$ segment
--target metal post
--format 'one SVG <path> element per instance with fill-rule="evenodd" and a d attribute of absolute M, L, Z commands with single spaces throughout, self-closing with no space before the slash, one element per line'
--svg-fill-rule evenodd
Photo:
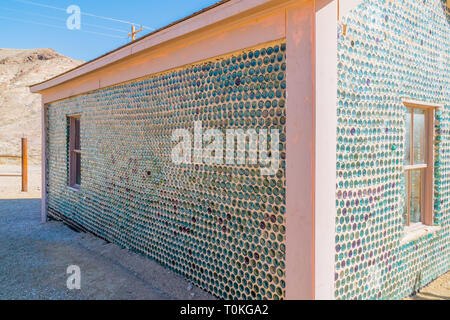
<path fill-rule="evenodd" d="M 27 153 L 27 138 L 22 138 L 22 192 L 28 192 L 28 173 L 27 162 L 28 158 Z"/>

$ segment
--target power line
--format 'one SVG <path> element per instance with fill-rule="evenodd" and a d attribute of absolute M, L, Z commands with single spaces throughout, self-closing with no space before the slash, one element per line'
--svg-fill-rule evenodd
<path fill-rule="evenodd" d="M 0 16 L 0 19 L 3 19 L 17 22 L 28 23 L 45 26 L 49 27 L 62 29 L 66 29 L 66 28 L 56 25 L 54 25 L 43 23 L 32 21 L 25 20 L 21 19 L 12 18 L 3 16 Z"/>
<path fill-rule="evenodd" d="M 66 20 L 67 19 L 51 16 L 45 15 L 28 11 L 21 10 L 3 7 L 0 7 L 0 9 L 2 9 L 20 13 L 23 13 L 40 17 L 57 20 L 57 21 L 61 21 L 65 22 Z M 128 33 L 127 31 L 119 29 L 102 26 L 94 24 L 91 24 L 83 22 L 83 25 L 99 28 L 107 30 L 120 32 L 124 33 Z"/>
<path fill-rule="evenodd" d="M 101 19 L 118 22 L 127 24 L 132 25 L 141 25 L 139 24 L 123 20 L 116 19 L 108 17 L 102 16 L 97 15 L 81 11 L 82 16 L 83 15 Z M 43 7 L 62 11 L 66 12 L 66 9 L 52 6 L 34 2 L 25 0 L 13 0 L 13 1 L 31 5 Z M 145 26 L 141 26 L 145 29 L 152 31 L 156 30 L 155 29 L 150 27 Z"/>
<path fill-rule="evenodd" d="M 8 20 L 17 22 L 26 23 L 32 24 L 45 26 L 49 27 L 62 29 L 67 30 L 67 28 L 61 26 L 49 24 L 38 22 L 20 19 L 13 18 L 2 16 L 0 16 L 0 19 Z M 76 30 L 82 32 L 87 33 L 104 36 L 113 38 L 122 39 L 128 38 L 109 34 L 96 32 L 92 31 L 82 30 Z"/>

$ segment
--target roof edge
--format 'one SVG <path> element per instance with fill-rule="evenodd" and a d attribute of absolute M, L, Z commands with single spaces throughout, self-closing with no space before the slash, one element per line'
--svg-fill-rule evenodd
<path fill-rule="evenodd" d="M 148 34 L 134 41 L 115 49 L 87 62 L 47 80 L 29 86 L 31 92 L 38 93 L 89 73 L 94 72 L 110 64 L 120 61 L 133 55 L 161 44 L 202 29 L 208 26 L 219 22 L 256 7 L 272 2 L 280 4 L 280 0 L 222 0 L 210 6 Z M 284 0 L 283 2 L 289 2 L 289 0 Z"/>

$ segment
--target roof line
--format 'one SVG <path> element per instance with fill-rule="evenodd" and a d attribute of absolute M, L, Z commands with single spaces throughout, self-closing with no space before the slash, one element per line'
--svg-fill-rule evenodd
<path fill-rule="evenodd" d="M 212 5 L 198 11 L 194 12 L 194 13 L 169 24 L 152 32 L 151 32 L 144 36 L 131 42 L 121 46 L 115 49 L 95 58 L 84 63 L 76 67 L 66 71 L 53 77 L 43 81 L 29 86 L 32 87 L 44 84 L 50 81 L 60 77 L 64 75 L 79 69 L 83 67 L 122 49 L 135 44 L 153 35 L 171 27 L 201 14 L 224 4 L 232 0 L 222 0 Z"/>

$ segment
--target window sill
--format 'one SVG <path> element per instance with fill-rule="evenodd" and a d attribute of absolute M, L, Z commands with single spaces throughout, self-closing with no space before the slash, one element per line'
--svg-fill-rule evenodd
<path fill-rule="evenodd" d="M 405 227 L 404 232 L 404 234 L 400 242 L 401 246 L 402 245 L 407 243 L 418 239 L 429 234 L 431 234 L 441 230 L 441 226 L 431 226 L 425 225 L 421 223 L 418 223 L 413 225 Z"/>
<path fill-rule="evenodd" d="M 81 191 L 81 188 L 80 187 L 72 186 L 67 186 L 67 189 L 72 191 L 79 192 Z"/>

